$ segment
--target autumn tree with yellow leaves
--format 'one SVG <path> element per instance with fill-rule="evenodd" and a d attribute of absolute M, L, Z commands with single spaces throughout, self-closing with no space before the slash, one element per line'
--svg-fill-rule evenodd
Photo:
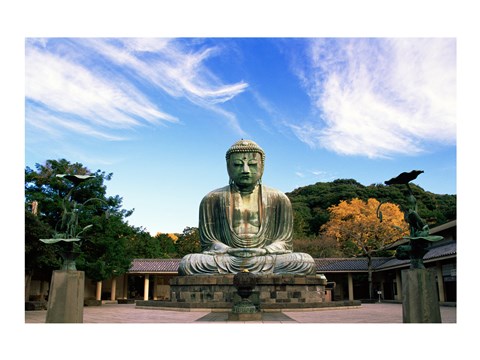
<path fill-rule="evenodd" d="M 385 246 L 394 242 L 404 236 L 408 235 L 408 225 L 404 219 L 404 215 L 399 206 L 392 203 L 380 203 L 377 199 L 371 198 L 366 201 L 355 198 L 348 201 L 342 201 L 337 205 L 329 207 L 330 218 L 328 222 L 321 226 L 320 233 L 326 238 L 335 240 L 339 248 L 345 256 L 364 256 L 368 258 L 368 267 L 369 289 L 370 299 L 373 295 L 372 278 L 372 269 L 371 265 L 372 257 L 378 252 L 385 249 Z"/>

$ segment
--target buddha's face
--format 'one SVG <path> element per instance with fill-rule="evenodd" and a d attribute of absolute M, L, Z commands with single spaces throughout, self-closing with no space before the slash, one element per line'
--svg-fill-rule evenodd
<path fill-rule="evenodd" d="M 261 154 L 254 152 L 249 153 L 233 153 L 231 154 L 227 164 L 228 172 L 231 180 L 240 188 L 251 188 L 255 186 L 261 178 L 263 174 L 263 163 Z"/>

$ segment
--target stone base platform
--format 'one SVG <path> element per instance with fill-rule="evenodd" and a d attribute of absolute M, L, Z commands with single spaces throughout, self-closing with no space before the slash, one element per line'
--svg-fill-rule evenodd
<path fill-rule="evenodd" d="M 52 272 L 51 285 L 51 289 L 47 306 L 46 323 L 83 323 L 84 291 L 85 275 L 83 271 L 65 270 L 56 270 Z"/>
<path fill-rule="evenodd" d="M 260 311 L 275 311 L 299 309 L 306 309 L 348 305 L 341 302 L 325 302 L 325 288 L 327 280 L 323 274 L 302 276 L 298 275 L 257 275 L 255 288 L 249 299 Z M 170 282 L 170 300 L 166 301 L 154 300 L 136 301 L 136 307 L 147 308 L 162 308 L 191 311 L 197 309 L 207 309 L 221 311 L 229 310 L 241 300 L 233 283 L 233 274 L 226 275 L 206 275 L 180 276 L 173 278 Z M 349 304 L 351 306 L 358 306 L 359 304 Z"/>
<path fill-rule="evenodd" d="M 262 312 L 257 312 L 255 313 L 229 313 L 227 319 L 229 321 L 261 321 L 262 319 Z"/>
<path fill-rule="evenodd" d="M 435 272 L 428 269 L 408 269 L 401 272 L 403 288 L 402 289 L 404 295 L 402 308 L 403 314 L 403 323 L 442 323 L 437 291 L 435 276 Z"/>

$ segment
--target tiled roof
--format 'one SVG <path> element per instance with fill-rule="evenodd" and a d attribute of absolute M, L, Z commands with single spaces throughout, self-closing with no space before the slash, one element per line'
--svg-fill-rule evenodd
<path fill-rule="evenodd" d="M 435 258 L 447 256 L 456 255 L 456 242 L 454 242 L 445 245 L 431 248 L 428 253 L 424 256 L 424 260 L 427 260 Z"/>
<path fill-rule="evenodd" d="M 445 230 L 453 228 L 456 228 L 456 220 L 454 220 L 449 222 L 430 229 L 429 233 L 432 234 L 439 233 Z"/>
<path fill-rule="evenodd" d="M 322 259 L 314 259 L 316 264 L 317 272 L 334 272 L 357 271 L 368 271 L 368 262 L 367 258 L 324 258 Z M 389 258 L 372 258 L 372 268 L 374 269 L 389 260 Z"/>
<path fill-rule="evenodd" d="M 423 260 L 426 263 L 433 260 L 443 257 L 450 257 L 456 255 L 456 242 L 444 245 L 431 248 L 424 257 Z M 389 268 L 402 266 L 408 264 L 410 260 L 399 260 L 395 258 L 390 258 L 389 260 L 381 265 L 374 270 L 383 270 Z"/>
<path fill-rule="evenodd" d="M 178 267 L 181 259 L 135 259 L 132 261 L 132 265 L 128 273 L 137 273 L 135 272 L 144 273 L 156 273 L 154 272 L 168 273 L 170 272 L 175 273 L 178 271 Z"/>
<path fill-rule="evenodd" d="M 367 258 L 316 258 L 315 261 L 317 272 L 323 273 L 336 272 L 364 272 L 368 270 Z M 179 264 L 181 259 L 133 259 L 129 273 L 177 273 Z M 445 245 L 432 248 L 424 257 L 425 262 L 442 257 L 456 256 L 456 243 L 451 243 Z M 375 270 L 381 270 L 394 267 L 407 265 L 410 260 L 400 260 L 390 257 L 372 258 L 372 268 Z"/>
<path fill-rule="evenodd" d="M 322 259 L 314 259 L 316 264 L 317 272 L 334 272 L 357 271 L 367 271 L 367 258 L 324 258 Z M 181 259 L 134 259 L 130 268 L 129 273 L 176 273 Z M 375 268 L 388 261 L 391 258 L 374 258 L 372 262 L 373 268 Z"/>

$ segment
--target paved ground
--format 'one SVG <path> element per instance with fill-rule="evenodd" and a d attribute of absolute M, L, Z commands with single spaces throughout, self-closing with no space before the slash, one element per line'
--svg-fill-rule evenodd
<path fill-rule="evenodd" d="M 135 308 L 135 304 L 105 304 L 99 307 L 84 307 L 84 323 L 203 323 L 208 322 L 223 323 L 227 322 L 228 313 L 222 312 L 196 311 L 179 311 Z M 387 323 L 402 323 L 402 305 L 390 303 L 377 303 L 373 304 L 363 304 L 359 307 L 353 308 L 347 308 L 327 309 L 311 311 L 293 311 L 264 313 L 261 323 Z M 46 310 L 38 311 L 25 311 L 25 323 L 45 323 Z M 456 323 L 456 307 L 442 306 L 441 310 L 442 323 Z"/>

